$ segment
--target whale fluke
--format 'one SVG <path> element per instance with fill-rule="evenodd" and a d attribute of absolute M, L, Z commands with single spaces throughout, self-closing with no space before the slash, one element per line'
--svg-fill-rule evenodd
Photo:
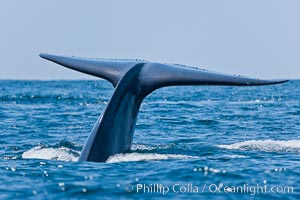
<path fill-rule="evenodd" d="M 109 59 L 105 60 L 105 59 L 88 58 L 70 57 L 65 56 L 53 55 L 44 53 L 40 53 L 40 57 L 77 71 L 91 75 L 107 80 L 112 83 L 114 87 L 115 87 L 120 79 L 129 68 L 134 65 L 140 63 L 140 61 L 136 60 L 117 60 Z"/>
<path fill-rule="evenodd" d="M 139 109 L 144 98 L 153 91 L 159 88 L 168 86 L 191 85 L 217 85 L 240 86 L 248 86 L 278 84 L 289 80 L 263 80 L 250 78 L 239 76 L 223 74 L 187 66 L 172 64 L 165 64 L 149 62 L 141 60 L 125 60 L 103 59 L 95 59 L 61 56 L 46 54 L 40 54 L 41 57 L 71 69 L 105 79 L 112 83 L 115 88 L 115 90 L 109 102 L 94 126 L 81 153 L 79 160 L 86 161 L 105 162 L 109 156 L 120 153 L 124 153 L 130 151 L 135 126 Z"/>

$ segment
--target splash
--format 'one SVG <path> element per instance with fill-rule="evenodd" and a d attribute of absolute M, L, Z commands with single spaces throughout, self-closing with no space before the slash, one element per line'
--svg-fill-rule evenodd
<path fill-rule="evenodd" d="M 44 148 L 40 146 L 36 146 L 29 150 L 24 152 L 22 155 L 22 158 L 25 159 L 43 159 L 48 160 L 67 161 L 77 161 L 79 157 L 79 152 L 75 151 L 65 147 L 53 148 Z"/>
<path fill-rule="evenodd" d="M 256 150 L 268 152 L 293 152 L 300 153 L 300 140 L 290 140 L 284 141 L 272 140 L 268 139 L 270 140 L 252 140 L 225 145 L 217 145 L 218 147 L 227 149 L 232 150 Z"/>

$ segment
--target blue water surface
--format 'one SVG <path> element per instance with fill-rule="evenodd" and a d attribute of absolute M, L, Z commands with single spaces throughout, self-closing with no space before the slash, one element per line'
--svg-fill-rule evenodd
<path fill-rule="evenodd" d="M 280 199 L 300 199 L 300 81 L 291 81 L 285 84 L 255 87 L 221 87 L 206 86 L 170 87 L 157 90 L 145 99 L 140 111 L 133 142 L 132 153 L 112 156 L 106 163 L 77 162 L 81 150 L 95 122 L 108 102 L 114 88 L 107 82 L 100 81 L 0 81 L 0 199 L 148 199 Z"/>

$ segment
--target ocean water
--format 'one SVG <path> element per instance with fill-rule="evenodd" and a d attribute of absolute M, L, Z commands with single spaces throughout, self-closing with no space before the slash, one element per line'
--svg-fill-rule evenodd
<path fill-rule="evenodd" d="M 171 87 L 158 90 L 145 99 L 139 114 L 133 142 L 132 152 L 124 155 L 111 156 L 106 163 L 77 162 L 81 150 L 96 120 L 106 105 L 113 91 L 113 87 L 107 81 L 98 81 L 0 81 L 0 199 L 160 199 L 164 198 L 173 199 L 300 199 L 300 81 L 291 81 L 286 84 L 255 87 L 221 87 L 205 86 Z"/>

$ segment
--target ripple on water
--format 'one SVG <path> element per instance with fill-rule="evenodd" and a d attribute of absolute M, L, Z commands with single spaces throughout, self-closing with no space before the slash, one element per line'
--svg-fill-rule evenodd
<path fill-rule="evenodd" d="M 179 87 L 161 89 L 147 97 L 142 105 L 137 122 L 131 153 L 111 156 L 107 163 L 77 162 L 81 149 L 94 124 L 113 92 L 113 87 L 105 81 L 0 81 L 1 90 L 0 97 L 0 159 L 0 179 L 1 185 L 0 199 L 30 198 L 35 199 L 85 199 L 102 198 L 107 199 L 130 198 L 161 198 L 161 195 L 149 194 L 129 194 L 124 191 L 124 186 L 128 183 L 159 183 L 172 185 L 176 183 L 200 185 L 206 184 L 229 185 L 249 184 L 249 186 L 258 184 L 291 185 L 295 187 L 295 195 L 299 195 L 299 162 L 300 144 L 299 135 L 300 125 L 299 121 L 300 89 L 299 81 L 274 86 L 258 87 Z M 253 197 L 248 194 L 211 194 L 207 192 L 203 194 L 167 194 L 169 199 L 221 199 L 248 199 Z M 257 198 L 279 199 L 279 197 L 294 199 L 300 199 L 290 194 L 257 195 Z"/>

